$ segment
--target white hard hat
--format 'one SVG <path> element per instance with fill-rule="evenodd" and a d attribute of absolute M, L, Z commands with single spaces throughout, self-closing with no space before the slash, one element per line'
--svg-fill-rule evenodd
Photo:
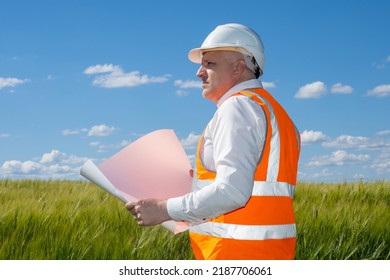
<path fill-rule="evenodd" d="M 190 61 L 197 63 L 201 63 L 203 54 L 205 51 L 218 50 L 228 50 L 240 52 L 242 53 L 246 62 L 248 68 L 257 73 L 257 77 L 261 75 L 264 69 L 265 60 L 264 51 L 264 47 L 261 39 L 257 33 L 244 25 L 232 23 L 231 24 L 219 25 L 206 37 L 200 48 L 191 49 L 188 55 Z M 258 66 L 261 69 L 257 69 Z"/>

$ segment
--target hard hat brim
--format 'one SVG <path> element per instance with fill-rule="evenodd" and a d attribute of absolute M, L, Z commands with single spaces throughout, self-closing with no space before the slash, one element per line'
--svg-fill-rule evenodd
<path fill-rule="evenodd" d="M 188 57 L 191 62 L 200 64 L 202 60 L 202 57 L 203 49 L 199 48 L 195 48 L 191 50 L 190 50 L 188 54 Z"/>

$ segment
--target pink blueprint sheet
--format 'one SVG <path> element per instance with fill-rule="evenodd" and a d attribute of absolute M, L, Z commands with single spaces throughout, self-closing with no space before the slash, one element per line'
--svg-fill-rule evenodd
<path fill-rule="evenodd" d="M 103 162 L 98 167 L 107 178 L 123 195 L 128 200 L 148 198 L 165 199 L 182 195 L 191 191 L 191 185 L 192 179 L 189 173 L 191 166 L 184 150 L 173 130 L 164 129 L 155 131 L 144 136 L 129 145 L 110 158 Z"/>

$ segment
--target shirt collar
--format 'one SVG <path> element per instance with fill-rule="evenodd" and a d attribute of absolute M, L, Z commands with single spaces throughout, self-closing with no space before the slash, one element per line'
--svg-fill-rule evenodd
<path fill-rule="evenodd" d="M 261 81 L 257 79 L 250 79 L 252 80 L 245 81 L 238 84 L 229 89 L 218 101 L 217 103 L 217 107 L 220 107 L 223 103 L 225 101 L 231 96 L 236 93 L 241 91 L 245 89 L 252 88 L 261 88 L 263 87 Z"/>

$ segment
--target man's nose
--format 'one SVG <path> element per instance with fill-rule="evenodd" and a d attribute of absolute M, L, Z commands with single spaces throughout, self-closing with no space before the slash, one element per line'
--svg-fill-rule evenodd
<path fill-rule="evenodd" d="M 204 75 L 204 69 L 203 65 L 201 65 L 198 70 L 196 75 L 199 79 L 200 78 Z"/>

